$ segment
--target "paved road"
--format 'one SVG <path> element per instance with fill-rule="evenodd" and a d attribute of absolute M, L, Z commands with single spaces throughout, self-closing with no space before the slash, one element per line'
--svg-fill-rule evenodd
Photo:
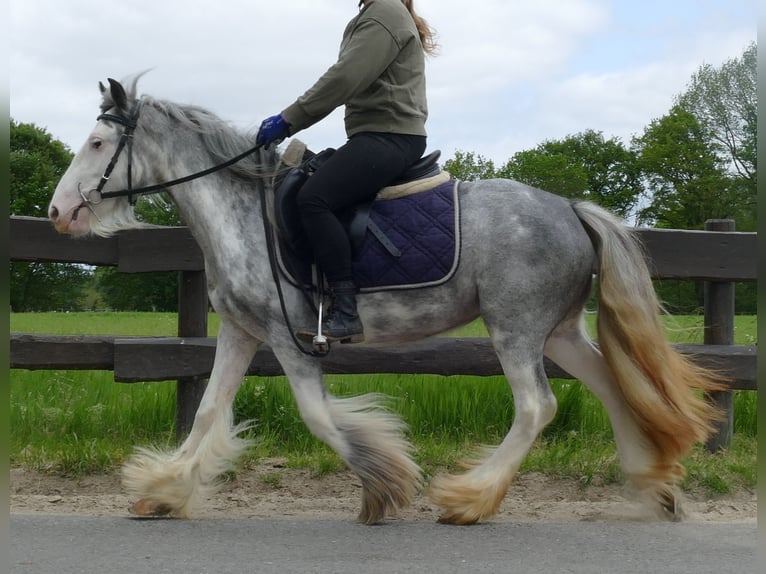
<path fill-rule="evenodd" d="M 134 574 L 155 574 L 330 573 L 334 574 L 451 573 L 580 573 L 639 574 L 662 573 L 695 574 L 730 572 L 744 573 L 755 572 L 757 528 L 755 524 L 521 523 L 495 523 L 462 528 L 426 523 L 391 522 L 371 527 L 341 521 L 256 520 L 249 519 L 190 521 L 62 516 L 11 515 L 11 572 L 15 574 L 129 573 Z"/>

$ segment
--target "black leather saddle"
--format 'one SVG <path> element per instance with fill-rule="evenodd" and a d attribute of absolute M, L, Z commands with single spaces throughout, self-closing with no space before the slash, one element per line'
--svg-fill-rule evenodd
<path fill-rule="evenodd" d="M 309 177 L 319 169 L 335 151 L 332 147 L 315 154 L 307 150 L 300 165 L 291 169 L 277 185 L 275 193 L 275 205 L 274 210 L 276 227 L 283 247 L 287 249 L 290 258 L 296 258 L 304 263 L 313 261 L 313 252 L 303 229 L 296 200 L 298 192 Z M 352 206 L 337 215 L 349 234 L 353 254 L 359 253 L 368 228 L 385 247 L 395 255 L 396 248 L 368 216 L 374 200 Z M 440 173 L 438 162 L 441 152 L 437 150 L 420 159 L 403 173 L 392 185 L 398 185 L 434 176 Z"/>

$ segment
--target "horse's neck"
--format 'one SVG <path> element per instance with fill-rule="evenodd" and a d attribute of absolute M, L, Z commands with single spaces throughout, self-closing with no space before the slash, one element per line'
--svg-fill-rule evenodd
<path fill-rule="evenodd" d="M 217 175 L 210 175 L 173 190 L 171 194 L 179 210 L 184 225 L 188 226 L 205 253 L 206 257 L 219 251 L 222 247 L 234 249 L 237 236 L 244 242 L 249 244 L 254 240 L 262 244 L 263 228 L 261 213 L 261 203 L 257 184 L 249 189 L 246 184 Z"/>
<path fill-rule="evenodd" d="M 254 181 L 251 185 L 228 174 L 223 170 L 171 189 L 170 193 L 179 210 L 183 224 L 188 227 L 203 252 L 209 279 L 214 280 L 222 274 L 234 273 L 237 267 L 248 266 L 255 267 L 258 261 L 268 263 L 267 253 L 261 207 L 260 191 L 262 183 Z M 181 162 L 185 166 L 176 168 L 176 177 L 199 171 L 213 165 L 213 160 L 204 160 L 207 165 L 190 165 L 195 162 Z M 264 269 L 263 277 L 269 277 L 268 269 Z M 252 281 L 257 282 L 259 278 L 252 277 Z"/>
<path fill-rule="evenodd" d="M 224 169 L 169 189 L 170 194 L 178 208 L 184 225 L 188 226 L 203 252 L 209 271 L 244 264 L 256 258 L 267 261 L 264 228 L 261 215 L 260 189 L 268 180 L 253 178 L 251 182 Z M 202 143 L 198 135 L 190 131 L 180 122 L 176 122 L 160 113 L 148 124 L 154 126 L 155 133 L 146 140 L 157 149 L 146 148 L 146 152 L 154 155 L 151 170 L 155 172 L 146 176 L 157 181 L 166 181 L 200 172 L 225 161 L 211 154 Z M 258 160 L 266 162 L 273 161 L 273 154 L 263 155 L 258 153 Z M 244 146 L 245 142 L 232 142 L 232 147 Z M 152 113 L 153 109 L 148 107 L 147 113 Z"/>

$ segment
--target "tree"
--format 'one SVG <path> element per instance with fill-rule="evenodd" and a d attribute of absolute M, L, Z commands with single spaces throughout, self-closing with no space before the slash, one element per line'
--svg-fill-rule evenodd
<path fill-rule="evenodd" d="M 639 162 L 652 195 L 651 204 L 639 212 L 639 221 L 665 228 L 688 229 L 703 229 L 706 219 L 735 217 L 740 206 L 739 187 L 733 184 L 721 161 L 710 145 L 705 131 L 693 114 L 677 105 L 667 115 L 651 122 L 642 136 L 634 139 L 634 144 L 639 155 Z"/>
<path fill-rule="evenodd" d="M 475 181 L 481 179 L 490 179 L 498 177 L 493 161 L 480 155 L 476 155 L 472 152 L 465 152 L 458 150 L 455 154 L 454 158 L 446 161 L 443 168 L 452 176 L 463 181 Z"/>
<path fill-rule="evenodd" d="M 757 46 L 752 42 L 745 50 L 740 58 L 728 60 L 717 69 L 706 63 L 693 75 L 687 90 L 677 98 L 677 104 L 695 117 L 708 138 L 715 154 L 755 191 L 757 147 Z"/>
<path fill-rule="evenodd" d="M 498 173 L 504 177 L 509 177 L 566 197 L 590 200 L 624 217 L 628 217 L 637 203 L 642 190 L 640 174 L 635 153 L 624 146 L 618 138 L 605 139 L 601 132 L 588 130 L 559 140 L 550 140 L 538 145 L 535 149 L 517 153 Z"/>
<path fill-rule="evenodd" d="M 47 131 L 32 124 L 17 123 L 10 118 L 10 214 L 40 217 L 46 217 L 48 204 L 57 184 L 72 160 L 72 154 L 62 142 L 53 139 Z"/>
<path fill-rule="evenodd" d="M 55 140 L 46 131 L 31 124 L 18 123 L 10 118 L 10 156 L 9 207 L 10 215 L 46 217 L 47 207 L 56 185 L 71 161 L 73 155 L 62 142 Z M 15 311 L 73 310 L 79 308 L 79 300 L 89 279 L 89 273 L 84 267 L 70 264 L 10 262 L 9 287 L 11 308 Z"/>
<path fill-rule="evenodd" d="M 584 196 L 587 185 L 587 174 L 582 166 L 576 164 L 563 154 L 549 152 L 539 147 L 532 150 L 527 150 L 516 153 L 500 170 L 502 176 L 520 181 L 528 185 L 542 189 L 566 197 L 574 198 Z"/>
<path fill-rule="evenodd" d="M 757 120 L 756 63 L 756 44 L 751 43 L 740 58 L 728 60 L 718 68 L 705 64 L 693 76 L 685 91 L 676 98 L 675 105 L 667 115 L 650 123 L 642 137 L 634 139 L 651 193 L 651 204 L 640 214 L 644 221 L 662 227 L 701 229 L 708 218 L 730 218 L 735 220 L 738 230 L 747 231 L 756 229 L 757 164 L 756 147 Z M 662 298 L 681 310 L 690 310 L 702 303 L 702 285 L 678 285 L 672 281 L 665 281 L 658 289 Z M 756 308 L 756 283 L 745 283 L 736 285 L 736 312 L 754 312 Z"/>
<path fill-rule="evenodd" d="M 170 272 L 148 273 L 126 273 L 118 272 L 114 267 L 99 267 L 95 273 L 95 287 L 103 304 L 108 308 L 123 311 L 160 311 L 173 312 L 178 309 L 178 274 Z"/>
<path fill-rule="evenodd" d="M 751 43 L 740 58 L 729 60 L 718 68 L 705 64 L 693 76 L 686 90 L 676 98 L 676 103 L 667 115 L 650 123 L 642 137 L 634 140 L 649 185 L 651 204 L 641 213 L 645 221 L 664 227 L 701 229 L 707 218 L 734 218 L 739 230 L 754 230 L 756 222 L 756 134 L 757 130 L 756 45 Z"/>
<path fill-rule="evenodd" d="M 713 152 L 718 157 L 720 164 L 729 176 L 729 184 L 741 204 L 732 212 L 739 230 L 754 230 L 756 225 L 757 169 L 757 46 L 752 42 L 744 51 L 741 57 L 728 60 L 717 68 L 706 63 L 692 77 L 686 91 L 677 98 L 677 103 L 697 119 Z"/>
<path fill-rule="evenodd" d="M 81 309 L 81 299 L 92 275 L 88 269 L 77 265 L 34 262 L 11 262 L 9 283 L 10 307 L 15 312 L 47 311 L 58 310 L 74 311 Z"/>

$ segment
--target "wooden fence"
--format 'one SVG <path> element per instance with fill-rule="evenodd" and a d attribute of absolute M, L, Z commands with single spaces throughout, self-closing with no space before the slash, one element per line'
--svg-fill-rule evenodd
<path fill-rule="evenodd" d="M 10 223 L 10 260 L 64 262 L 114 266 L 124 272 L 179 271 L 178 337 L 55 336 L 11 333 L 11 368 L 30 369 L 112 370 L 117 382 L 177 380 L 177 428 L 179 437 L 189 429 L 213 363 L 216 340 L 207 337 L 208 302 L 202 254 L 186 227 L 158 227 L 127 231 L 110 238 L 71 239 L 57 234 L 45 218 L 12 217 Z M 733 345 L 734 282 L 756 280 L 756 233 L 737 233 L 731 220 L 715 220 L 708 222 L 706 231 L 640 229 L 653 278 L 705 280 L 705 344 L 676 345 L 681 352 L 691 355 L 696 362 L 716 369 L 728 378 L 730 389 L 756 390 L 756 347 Z M 446 375 L 467 374 L 486 376 L 503 373 L 488 338 L 437 338 L 404 346 L 372 348 L 338 345 L 322 361 L 325 372 L 348 374 L 375 373 L 426 373 Z M 726 390 L 710 397 L 729 413 L 707 445 L 711 451 L 729 445 L 733 426 L 732 393 Z M 262 347 L 254 357 L 247 374 L 265 376 L 282 375 L 282 370 L 268 347 Z M 572 378 L 551 362 L 545 362 L 549 377 Z"/>

